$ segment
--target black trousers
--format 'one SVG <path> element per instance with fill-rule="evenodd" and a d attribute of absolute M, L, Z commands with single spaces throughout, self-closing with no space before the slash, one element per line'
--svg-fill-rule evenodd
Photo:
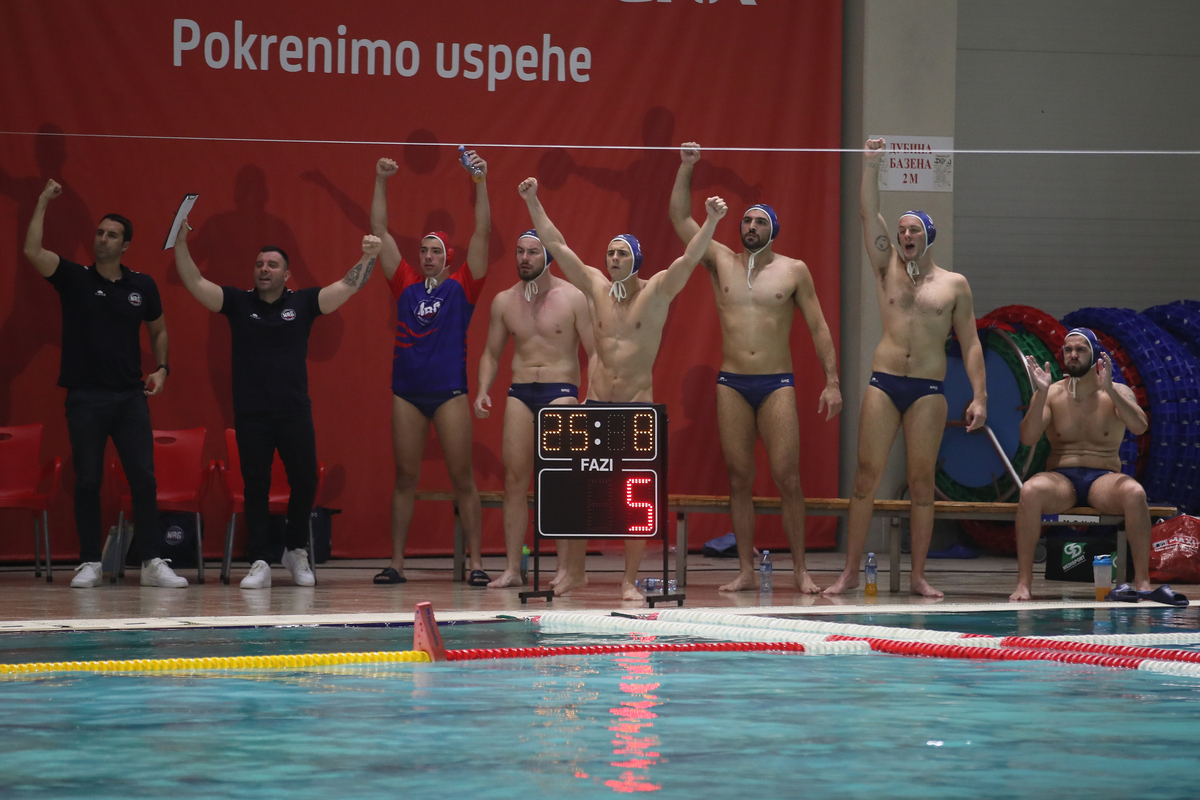
<path fill-rule="evenodd" d="M 74 502 L 81 562 L 100 562 L 102 554 L 100 493 L 104 474 L 104 455 L 107 441 L 111 436 L 130 486 L 137 555 L 143 561 L 158 557 L 161 544 L 159 513 L 157 505 L 153 455 L 153 436 L 147 400 L 141 387 L 123 391 L 100 389 L 72 389 L 68 391 L 65 408 L 76 478 Z"/>
<path fill-rule="evenodd" d="M 290 549 L 307 548 L 309 519 L 316 499 L 317 479 L 317 465 L 315 435 L 311 411 L 281 413 L 268 412 L 235 415 L 235 428 L 245 492 L 245 517 L 248 534 L 247 555 L 250 562 L 269 559 L 269 515 L 268 504 L 273 457 L 276 449 L 284 466 L 290 488 L 286 547 Z"/>

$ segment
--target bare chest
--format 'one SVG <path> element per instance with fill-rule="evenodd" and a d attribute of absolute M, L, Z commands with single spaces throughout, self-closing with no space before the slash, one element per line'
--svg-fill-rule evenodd
<path fill-rule="evenodd" d="M 535 339 L 552 340 L 575 336 L 575 325 L 573 308 L 564 300 L 553 295 L 542 298 L 535 296 L 532 302 L 525 300 L 523 294 L 514 298 L 505 313 L 505 322 L 518 344 Z"/>
<path fill-rule="evenodd" d="M 955 293 L 943 278 L 932 276 L 921 278 L 915 285 L 902 266 L 899 270 L 891 270 L 886 280 L 882 281 L 880 287 L 882 313 L 927 318 L 931 321 L 944 319 L 948 325 L 953 313 L 955 302 Z"/>
<path fill-rule="evenodd" d="M 794 302 L 795 280 L 789 271 L 780 268 L 772 269 L 774 263 L 762 271 L 756 270 L 748 275 L 746 269 L 735 262 L 730 264 L 722 264 L 710 274 L 717 306 L 724 310 L 744 309 L 773 310 L 790 309 Z"/>
<path fill-rule="evenodd" d="M 1107 444 L 1117 447 L 1124 436 L 1125 426 L 1115 414 L 1111 399 L 1102 392 L 1097 392 L 1088 397 L 1080 399 L 1072 398 L 1065 389 L 1060 389 L 1048 400 L 1052 416 L 1051 425 L 1048 434 L 1052 442 Z"/>

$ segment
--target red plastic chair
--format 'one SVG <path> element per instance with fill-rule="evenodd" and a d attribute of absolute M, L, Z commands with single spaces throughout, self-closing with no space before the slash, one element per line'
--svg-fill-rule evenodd
<path fill-rule="evenodd" d="M 228 468 L 221 461 L 215 462 L 222 476 L 227 496 L 232 505 L 231 516 L 228 523 L 221 576 L 221 580 L 228 585 L 230 580 L 233 541 L 237 515 L 244 512 L 244 480 L 240 471 L 240 461 L 235 429 L 226 429 L 225 434 L 229 464 Z M 268 509 L 270 514 L 286 514 L 290 497 L 290 487 L 287 481 L 286 472 L 277 451 L 274 456 L 268 500 Z M 311 520 L 310 516 L 308 553 L 310 565 L 315 575 L 315 556 Z M 317 462 L 317 485 L 316 496 L 320 496 L 324 478 L 325 468 L 323 462 Z"/>
<path fill-rule="evenodd" d="M 184 430 L 153 431 L 155 476 L 157 487 L 158 510 L 191 513 L 196 515 L 197 580 L 201 585 L 205 582 L 202 543 L 201 503 L 209 480 L 218 467 L 219 462 L 213 461 L 206 469 L 203 465 L 203 452 L 206 429 L 202 427 Z M 129 545 L 125 540 L 125 517 L 132 512 L 132 500 L 123 471 L 115 458 L 109 460 L 109 472 L 118 490 L 119 514 L 116 542 L 119 564 L 112 580 L 124 573 L 125 553 Z"/>
<path fill-rule="evenodd" d="M 45 464 L 39 464 L 43 424 L 35 424 L 12 427 L 0 427 L 0 508 L 32 510 L 34 515 L 35 577 L 41 577 L 41 562 L 39 552 L 39 525 L 37 512 L 41 512 L 41 534 L 44 547 L 47 582 L 53 582 L 48 531 L 48 506 L 58 487 L 61 473 L 61 459 L 56 457 Z M 39 493 L 38 488 L 49 476 L 51 483 L 48 493 Z"/>

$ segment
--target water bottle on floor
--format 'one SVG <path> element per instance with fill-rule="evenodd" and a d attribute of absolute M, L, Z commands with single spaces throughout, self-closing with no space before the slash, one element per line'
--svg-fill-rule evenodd
<path fill-rule="evenodd" d="M 865 569 L 865 595 L 869 597 L 873 597 L 877 596 L 877 584 L 878 568 L 874 552 L 868 554 Z"/>
<path fill-rule="evenodd" d="M 760 592 L 769 593 L 773 591 L 772 581 L 773 569 L 769 551 L 764 549 L 760 566 Z"/>
<path fill-rule="evenodd" d="M 528 566 L 529 558 L 531 554 L 528 545 L 523 545 L 519 565 L 520 578 L 523 585 L 527 584 L 528 580 Z"/>

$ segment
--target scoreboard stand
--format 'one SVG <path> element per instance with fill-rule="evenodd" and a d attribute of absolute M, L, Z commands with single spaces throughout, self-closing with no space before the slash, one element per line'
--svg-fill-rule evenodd
<path fill-rule="evenodd" d="M 645 596 L 651 607 L 666 601 L 683 605 L 684 593 L 668 591 L 667 439 L 668 423 L 665 404 L 634 404 L 553 405 L 540 408 L 536 420 L 534 500 L 534 590 L 518 593 L 522 604 L 535 597 L 553 601 L 553 590 L 540 590 L 540 542 L 544 539 L 661 539 L 663 546 L 662 593 Z"/>

